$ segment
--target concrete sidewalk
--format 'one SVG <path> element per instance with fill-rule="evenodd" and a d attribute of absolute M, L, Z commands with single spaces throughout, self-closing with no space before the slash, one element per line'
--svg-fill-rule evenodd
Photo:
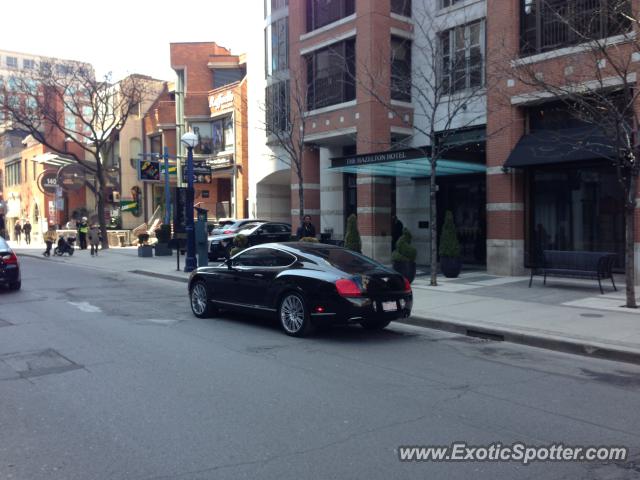
<path fill-rule="evenodd" d="M 605 286 L 605 295 L 600 294 L 596 281 L 549 279 L 544 287 L 540 278 L 534 278 L 534 285 L 528 289 L 528 277 L 495 277 L 482 272 L 463 273 L 458 279 L 439 278 L 440 286 L 430 287 L 428 277 L 419 277 L 413 282 L 414 302 L 413 315 L 405 323 L 444 330 L 462 334 L 512 342 L 584 355 L 640 364 L 640 310 L 631 310 L 621 307 L 624 303 L 624 283 L 617 282 L 619 292 L 614 292 L 610 284 Z M 176 256 L 144 258 L 137 257 L 137 247 L 113 248 L 102 252 L 96 257 L 91 257 L 89 251 L 77 250 L 72 257 L 42 257 L 43 246 L 15 246 L 18 255 L 31 256 L 53 262 L 61 262 L 109 271 L 148 275 L 186 283 L 188 274 L 176 269 Z M 184 268 L 184 256 L 180 257 L 180 267 Z"/>

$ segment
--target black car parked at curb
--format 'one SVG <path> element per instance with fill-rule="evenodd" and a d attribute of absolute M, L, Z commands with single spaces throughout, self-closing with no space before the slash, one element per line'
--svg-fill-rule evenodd
<path fill-rule="evenodd" d="M 230 256 L 230 252 L 233 246 L 233 240 L 238 235 L 244 235 L 247 239 L 249 247 L 250 246 L 266 243 L 279 242 L 285 242 L 291 240 L 291 225 L 286 223 L 267 222 L 259 221 L 253 221 L 243 225 L 237 230 L 227 234 L 215 235 L 208 237 L 209 243 L 209 251 L 208 256 L 210 261 L 214 261 L 221 258 L 226 258 Z"/>
<path fill-rule="evenodd" d="M 19 290 L 21 287 L 21 277 L 20 268 L 17 256 L 12 250 L 4 239 L 0 236 L 0 284 L 6 284 L 12 290 Z"/>
<path fill-rule="evenodd" d="M 188 286 L 191 309 L 195 316 L 202 318 L 214 315 L 218 309 L 226 309 L 277 314 L 284 332 L 295 337 L 309 335 L 317 325 L 358 323 L 369 329 L 384 329 L 391 321 L 410 316 L 412 306 L 412 291 L 408 280 L 398 273 L 365 256 L 338 246 L 303 242 L 263 244 L 246 249 L 218 266 L 201 267 L 191 273 Z"/>

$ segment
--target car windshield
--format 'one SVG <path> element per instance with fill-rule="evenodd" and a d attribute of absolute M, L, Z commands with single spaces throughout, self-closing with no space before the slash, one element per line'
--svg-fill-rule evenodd
<path fill-rule="evenodd" d="M 238 232 L 245 232 L 248 230 L 252 230 L 256 228 L 262 224 L 254 223 L 250 223 L 248 224 L 242 225 L 242 226 L 238 228 Z"/>
<path fill-rule="evenodd" d="M 375 269 L 384 268 L 384 266 L 373 260 L 360 254 L 341 248 L 316 248 L 318 247 L 304 251 L 309 254 L 317 258 L 320 263 L 324 263 L 343 271 L 352 274 L 363 273 Z"/>
<path fill-rule="evenodd" d="M 1 237 L 0 238 L 0 251 L 9 251 L 10 249 L 8 245 L 5 240 Z"/>

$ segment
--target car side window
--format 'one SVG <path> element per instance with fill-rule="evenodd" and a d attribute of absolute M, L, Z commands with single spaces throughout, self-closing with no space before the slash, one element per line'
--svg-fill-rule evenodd
<path fill-rule="evenodd" d="M 245 266 L 247 267 L 264 266 L 265 258 L 268 254 L 268 249 L 255 249 L 242 253 L 233 259 L 233 266 Z"/>
<path fill-rule="evenodd" d="M 265 266 L 272 267 L 285 267 L 291 265 L 295 261 L 295 257 L 287 253 L 277 250 L 273 249 L 269 249 L 268 253 L 265 257 Z"/>

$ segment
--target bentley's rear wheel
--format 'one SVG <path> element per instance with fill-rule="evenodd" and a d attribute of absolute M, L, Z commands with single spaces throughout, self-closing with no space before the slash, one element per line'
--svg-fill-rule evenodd
<path fill-rule="evenodd" d="M 303 298 L 299 293 L 291 292 L 284 295 L 280 302 L 278 313 L 281 324 L 284 330 L 288 335 L 300 337 L 308 335 L 312 332 L 312 326 L 310 316 Z"/>

